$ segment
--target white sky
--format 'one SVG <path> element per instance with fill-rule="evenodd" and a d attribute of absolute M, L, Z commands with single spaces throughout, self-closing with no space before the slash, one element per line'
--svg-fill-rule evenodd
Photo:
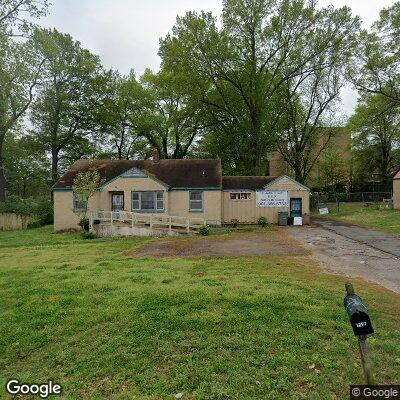
<path fill-rule="evenodd" d="M 160 60 L 158 56 L 159 38 L 164 37 L 171 29 L 174 24 L 177 15 L 181 15 L 190 10 L 203 10 L 210 11 L 219 16 L 222 9 L 222 0 L 53 0 L 49 15 L 41 20 L 42 25 L 48 27 L 54 27 L 65 33 L 69 33 L 84 46 L 100 56 L 104 67 L 117 69 L 122 73 L 127 73 L 132 68 L 140 75 L 147 66 L 156 71 L 159 67 Z M 380 9 L 395 4 L 395 0 L 320 0 L 319 4 L 324 6 L 330 4 L 338 7 L 346 5 L 350 6 L 355 14 L 361 17 L 366 28 L 378 18 Z M 353 110 L 356 103 L 356 93 L 349 87 L 342 94 L 342 111 L 349 116 Z"/>

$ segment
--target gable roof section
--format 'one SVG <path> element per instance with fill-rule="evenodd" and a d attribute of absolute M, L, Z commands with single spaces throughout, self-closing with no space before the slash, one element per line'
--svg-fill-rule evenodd
<path fill-rule="evenodd" d="M 262 189 L 267 184 L 275 180 L 277 177 L 265 176 L 223 176 L 222 179 L 222 185 L 224 190 L 251 190 Z"/>
<path fill-rule="evenodd" d="M 149 175 L 149 177 L 160 181 L 172 188 L 219 188 L 223 185 L 221 177 L 222 173 L 220 160 L 182 159 L 177 160 L 173 159 L 155 161 L 149 160 L 80 160 L 74 163 L 69 171 L 66 172 L 56 183 L 52 188 L 55 190 L 71 189 L 76 176 L 81 172 L 97 170 L 99 173 L 104 186 L 105 183 L 117 178 L 133 168 L 138 169 Z"/>
<path fill-rule="evenodd" d="M 396 180 L 400 180 L 400 171 L 398 172 L 397 172 L 393 179 Z"/>
<path fill-rule="evenodd" d="M 282 175 L 278 177 L 268 176 L 226 176 L 222 177 L 223 190 L 255 190 L 266 189 L 273 184 L 277 183 L 286 178 L 300 186 L 306 190 L 310 191 L 309 188 L 286 175 Z"/>
<path fill-rule="evenodd" d="M 267 189 L 273 184 L 275 184 L 279 182 L 284 179 L 287 179 L 291 181 L 304 189 L 308 191 L 311 189 L 304 185 L 292 178 L 286 175 L 282 175 L 270 182 L 265 186 L 265 189 Z"/>

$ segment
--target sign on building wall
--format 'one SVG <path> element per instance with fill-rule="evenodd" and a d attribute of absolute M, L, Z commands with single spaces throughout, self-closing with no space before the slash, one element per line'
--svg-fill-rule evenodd
<path fill-rule="evenodd" d="M 289 207 L 288 195 L 288 191 L 266 191 L 262 190 L 256 192 L 256 203 L 257 207 L 261 208 L 272 207 Z"/>

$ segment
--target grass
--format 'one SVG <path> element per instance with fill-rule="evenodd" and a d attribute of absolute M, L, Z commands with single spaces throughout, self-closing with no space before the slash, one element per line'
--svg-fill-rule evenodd
<path fill-rule="evenodd" d="M 362 226 L 380 229 L 395 235 L 400 235 L 400 211 L 386 208 L 380 209 L 376 205 L 371 205 L 367 207 L 359 203 L 341 203 L 338 212 L 336 206 L 332 206 L 330 215 L 320 217 L 324 217 L 342 220 Z"/>
<path fill-rule="evenodd" d="M 52 235 L 49 227 L 21 232 L 0 232 L 0 397 L 5 397 L 4 382 L 12 376 L 27 382 L 43 382 L 51 378 L 63 386 L 63 399 L 135 399 L 146 400 L 173 399 L 176 393 L 184 392 L 184 399 L 307 399 L 348 398 L 349 384 L 363 383 L 356 341 L 343 310 L 344 278 L 322 274 L 306 257 L 277 257 L 178 259 L 131 258 L 127 252 L 151 240 L 146 238 L 116 239 L 84 241 L 77 235 Z M 354 280 L 356 289 L 369 306 L 376 333 L 369 339 L 378 383 L 399 383 L 400 357 L 400 296 L 362 281 Z"/>

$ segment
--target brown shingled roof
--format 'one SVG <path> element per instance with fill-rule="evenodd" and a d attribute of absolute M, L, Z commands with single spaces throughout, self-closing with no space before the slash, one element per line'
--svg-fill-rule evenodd
<path fill-rule="evenodd" d="M 168 159 L 155 162 L 151 160 L 81 160 L 74 163 L 70 170 L 63 175 L 53 187 L 55 189 L 70 189 L 76 176 L 80 172 L 84 172 L 90 170 L 97 170 L 99 173 L 103 182 L 107 182 L 119 176 L 133 167 L 136 167 L 173 188 L 214 188 L 221 187 L 222 183 L 221 178 L 221 160 L 187 159 Z"/>
<path fill-rule="evenodd" d="M 278 178 L 269 176 L 223 176 L 222 179 L 222 185 L 224 190 L 233 190 L 238 189 L 236 190 L 245 189 L 252 190 L 261 189 L 267 184 Z"/>

